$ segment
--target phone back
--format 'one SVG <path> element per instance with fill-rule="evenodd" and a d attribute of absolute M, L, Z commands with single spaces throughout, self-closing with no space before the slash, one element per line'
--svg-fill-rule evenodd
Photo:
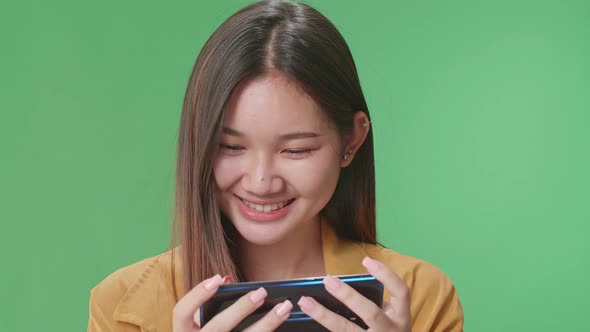
<path fill-rule="evenodd" d="M 282 332 L 307 331 L 313 332 L 318 331 L 327 331 L 326 329 L 303 313 L 297 304 L 301 296 L 309 296 L 330 310 L 348 319 L 363 328 L 368 328 L 364 322 L 354 313 L 338 300 L 326 291 L 322 281 L 323 277 L 312 278 L 264 282 L 251 282 L 225 285 L 221 286 L 215 295 L 201 307 L 201 322 L 203 326 L 217 314 L 228 307 L 243 295 L 264 286 L 268 294 L 263 305 L 241 322 L 233 331 L 241 331 L 261 318 L 277 304 L 289 299 L 293 304 L 293 308 L 290 317 L 275 331 Z M 381 307 L 383 295 L 383 284 L 370 275 L 352 275 L 348 276 L 336 276 L 348 284 L 358 292 Z"/>

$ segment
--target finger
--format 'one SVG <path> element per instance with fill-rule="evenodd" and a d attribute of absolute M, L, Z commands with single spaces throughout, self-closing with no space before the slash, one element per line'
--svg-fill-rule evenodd
<path fill-rule="evenodd" d="M 233 281 L 233 279 L 231 275 L 227 275 L 223 277 L 222 282 L 223 285 L 231 284 Z"/>
<path fill-rule="evenodd" d="M 391 303 L 387 301 L 384 301 L 383 304 L 383 310 L 385 314 L 391 317 L 393 317 L 395 310 Z"/>
<path fill-rule="evenodd" d="M 200 307 L 194 314 L 194 322 L 199 326 L 201 326 Z M 227 275 L 223 277 L 221 281 L 221 285 L 226 285 L 232 283 L 232 279 L 233 280 L 231 275 Z"/>
<path fill-rule="evenodd" d="M 326 290 L 360 317 L 372 330 L 379 331 L 389 331 L 393 328 L 393 323 L 390 319 L 379 306 L 359 293 L 350 286 L 339 279 L 332 276 L 326 276 L 323 280 Z"/>
<path fill-rule="evenodd" d="M 397 310 L 397 314 L 404 316 L 410 315 L 410 289 L 400 277 L 394 272 L 382 263 L 369 257 L 365 257 L 361 263 L 366 267 L 370 274 L 383 283 L 385 289 L 389 292 L 392 303 Z"/>
<path fill-rule="evenodd" d="M 199 322 L 195 318 L 194 314 L 203 303 L 213 296 L 222 282 L 221 276 L 216 275 L 201 282 L 187 293 L 175 306 L 173 310 L 173 324 L 175 329 L 184 330 L 194 327 L 194 324 Z"/>
<path fill-rule="evenodd" d="M 362 263 L 373 276 L 383 283 L 384 287 L 389 291 L 392 297 L 402 299 L 409 297 L 409 289 L 403 280 L 397 276 L 394 272 L 382 263 L 367 256 L 363 259 Z"/>
<path fill-rule="evenodd" d="M 217 315 L 203 327 L 205 331 L 228 331 L 232 329 L 245 318 L 263 304 L 267 294 L 266 290 L 263 288 L 258 288 L 257 290 L 249 292 L 237 300 L 237 301 Z"/>
<path fill-rule="evenodd" d="M 293 305 L 288 299 L 283 302 L 278 304 L 269 312 L 262 318 L 244 330 L 244 332 L 271 331 L 276 330 L 290 315 Z"/>
<path fill-rule="evenodd" d="M 310 297 L 302 296 L 299 301 L 298 304 L 302 311 L 330 331 L 339 331 L 357 332 L 363 331 L 359 326 L 345 318 L 329 310 Z"/>
<path fill-rule="evenodd" d="M 395 332 L 396 331 L 412 331 L 412 323 L 410 315 L 401 315 L 399 311 L 403 312 L 404 311 L 399 309 L 399 302 L 395 305 L 389 302 L 384 301 L 383 306 L 383 310 L 386 315 L 392 319 Z"/>

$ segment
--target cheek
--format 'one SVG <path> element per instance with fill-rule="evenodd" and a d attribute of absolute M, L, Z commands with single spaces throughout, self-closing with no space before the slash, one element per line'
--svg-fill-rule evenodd
<path fill-rule="evenodd" d="M 224 190 L 229 188 L 234 183 L 239 179 L 240 169 L 240 163 L 233 161 L 228 156 L 220 155 L 215 158 L 213 166 L 213 175 L 216 186 L 219 190 Z"/>
<path fill-rule="evenodd" d="M 300 164 L 293 164 L 287 169 L 285 173 L 289 183 L 297 192 L 303 196 L 307 196 L 312 199 L 326 196 L 331 197 L 338 180 L 340 171 L 340 163 L 335 157 L 336 155 L 330 151 L 326 151 L 313 157 L 313 159 L 304 161 Z"/>

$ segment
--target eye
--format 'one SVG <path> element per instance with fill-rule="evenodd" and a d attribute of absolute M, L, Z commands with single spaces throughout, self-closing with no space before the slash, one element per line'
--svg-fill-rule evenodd
<path fill-rule="evenodd" d="M 305 157 L 311 154 L 314 150 L 315 149 L 288 149 L 283 151 L 290 156 L 297 157 L 302 158 L 300 157 Z"/>
<path fill-rule="evenodd" d="M 222 143 L 221 145 L 220 143 L 220 149 L 224 152 L 228 154 L 234 155 L 240 153 L 243 149 L 244 148 L 238 145 L 226 144 Z"/>

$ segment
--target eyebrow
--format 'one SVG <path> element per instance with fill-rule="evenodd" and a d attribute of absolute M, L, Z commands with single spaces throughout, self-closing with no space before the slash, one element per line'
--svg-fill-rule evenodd
<path fill-rule="evenodd" d="M 288 133 L 279 135 L 280 140 L 290 140 L 297 139 L 312 138 L 321 136 L 320 134 L 313 132 L 291 132 L 293 133 Z M 232 136 L 241 137 L 245 136 L 245 134 L 241 132 L 231 128 L 227 127 L 223 127 L 222 131 L 223 131 L 224 134 Z"/>

